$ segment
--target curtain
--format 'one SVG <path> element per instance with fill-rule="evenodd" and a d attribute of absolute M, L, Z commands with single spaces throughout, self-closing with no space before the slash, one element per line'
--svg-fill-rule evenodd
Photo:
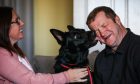
<path fill-rule="evenodd" d="M 25 24 L 24 25 L 24 36 L 23 40 L 19 41 L 18 43 L 19 45 L 22 49 L 26 55 L 32 65 L 33 63 L 33 59 L 34 53 L 33 48 L 34 50 L 33 44 L 34 46 L 33 39 L 33 0 L 0 0 L 0 6 L 10 6 L 14 8 L 15 10 L 16 8 L 16 11 Z"/>

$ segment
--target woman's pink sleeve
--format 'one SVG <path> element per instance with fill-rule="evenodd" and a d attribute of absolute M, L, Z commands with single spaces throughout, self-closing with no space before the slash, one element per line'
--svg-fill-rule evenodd
<path fill-rule="evenodd" d="M 0 48 L 0 76 L 1 76 L 7 80 L 11 81 L 18 84 L 64 84 L 68 82 L 69 82 L 68 77 L 68 76 L 67 72 L 64 72 L 56 74 L 51 74 L 47 73 L 49 74 L 41 73 L 35 73 L 32 71 L 31 71 L 28 69 L 15 58 L 16 54 L 13 56 L 11 56 L 11 54 L 5 50 L 1 50 Z"/>

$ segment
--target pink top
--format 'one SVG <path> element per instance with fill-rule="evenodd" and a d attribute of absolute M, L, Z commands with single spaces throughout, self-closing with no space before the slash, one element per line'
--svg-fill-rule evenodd
<path fill-rule="evenodd" d="M 68 73 L 66 72 L 64 72 L 56 74 L 50 74 L 48 73 L 49 74 L 41 73 L 34 73 L 34 72 L 30 70 L 26 67 L 20 62 L 19 63 L 18 56 L 18 55 L 14 53 L 12 57 L 11 54 L 6 50 L 2 48 L 0 48 L 0 84 L 12 84 L 16 83 L 17 84 L 64 84 L 68 82 L 69 81 L 68 78 Z M 27 59 L 25 60 L 29 63 Z"/>

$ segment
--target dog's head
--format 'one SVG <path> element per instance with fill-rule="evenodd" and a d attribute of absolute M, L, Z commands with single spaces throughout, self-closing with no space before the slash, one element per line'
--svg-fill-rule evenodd
<path fill-rule="evenodd" d="M 64 65 L 71 64 L 76 64 L 78 68 L 79 67 L 82 67 L 88 65 L 88 57 L 87 59 L 89 48 L 97 44 L 97 40 L 95 40 L 96 37 L 95 32 L 91 31 L 86 31 L 83 29 L 75 28 L 72 26 L 68 25 L 67 28 L 68 28 L 68 32 L 63 32 L 59 30 L 55 29 L 51 29 L 50 31 L 57 41 L 61 46 L 60 51 L 59 49 L 59 54 L 56 58 L 57 65 L 58 64 L 66 64 Z"/>
<path fill-rule="evenodd" d="M 74 53 L 78 51 L 82 51 L 86 49 L 88 49 L 93 46 L 97 44 L 97 40 L 95 40 L 96 36 L 95 32 L 91 31 L 86 31 L 83 29 L 74 28 L 73 26 L 68 25 L 67 27 L 69 31 L 67 32 L 63 32 L 59 30 L 55 29 L 51 29 L 50 31 L 54 37 L 61 46 L 65 46 L 66 49 L 69 49 L 69 52 Z"/>

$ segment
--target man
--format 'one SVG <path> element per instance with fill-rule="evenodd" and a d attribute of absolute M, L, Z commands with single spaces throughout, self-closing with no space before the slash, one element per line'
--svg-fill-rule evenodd
<path fill-rule="evenodd" d="M 96 32 L 97 38 L 100 42 L 105 44 L 106 45 L 105 49 L 100 52 L 95 62 L 94 79 L 94 83 L 97 84 L 140 84 L 140 36 L 133 34 L 129 28 L 125 28 L 122 24 L 119 17 L 111 8 L 105 6 L 101 6 L 96 8 L 89 14 L 89 15 L 87 19 L 87 24 L 90 29 Z"/>

